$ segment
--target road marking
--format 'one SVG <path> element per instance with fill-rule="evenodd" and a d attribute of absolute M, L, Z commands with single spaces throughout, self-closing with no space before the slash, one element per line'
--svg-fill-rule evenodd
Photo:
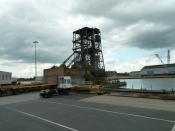
<path fill-rule="evenodd" d="M 171 131 L 175 131 L 175 125 L 174 125 Z"/>
<path fill-rule="evenodd" d="M 13 108 L 5 107 L 6 109 L 14 111 L 28 116 L 41 120 L 49 123 L 57 126 L 62 127 L 69 130 L 74 131 L 79 131 L 77 130 L 72 128 L 58 123 L 51 121 L 41 117 L 28 113 L 18 110 Z"/>
<path fill-rule="evenodd" d="M 109 113 L 122 115 L 129 116 L 138 117 L 148 119 L 160 121 L 172 123 L 175 123 L 175 121 L 174 120 L 170 120 L 159 118 L 147 116 L 140 115 L 128 113 L 120 112 L 113 111 L 102 109 L 92 107 L 82 106 L 75 105 L 62 103 L 58 102 L 48 101 L 40 100 L 40 102 L 49 103 L 61 105 L 72 107 L 74 107 L 84 109 L 93 110 L 103 112 Z"/>

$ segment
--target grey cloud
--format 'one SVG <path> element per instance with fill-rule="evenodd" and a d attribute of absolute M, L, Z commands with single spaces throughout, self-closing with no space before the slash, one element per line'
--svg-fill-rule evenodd
<path fill-rule="evenodd" d="M 34 48 L 33 41 L 38 39 L 39 43 L 37 47 L 38 62 L 43 63 L 60 63 L 68 56 L 72 46 L 71 41 L 72 40 L 68 38 L 73 34 L 67 34 L 63 33 L 63 29 L 58 23 L 58 27 L 53 26 L 54 22 L 50 20 L 50 16 L 45 16 L 42 12 L 37 10 L 33 5 L 32 2 L 27 4 L 25 2 L 23 3 L 19 3 L 12 6 L 11 6 L 10 10 L 7 11 L 6 14 L 0 16 L 0 47 L 1 45 L 0 51 L 1 55 L 0 58 L 4 59 L 13 60 L 20 60 L 24 62 L 30 63 L 34 61 Z"/>
<path fill-rule="evenodd" d="M 83 0 L 79 0 L 79 3 L 73 9 L 74 12 L 78 14 L 87 15 L 97 17 L 104 17 L 109 18 L 115 21 L 117 25 L 118 24 L 122 24 L 121 25 L 126 22 L 126 24 L 130 24 L 134 22 L 134 23 L 141 20 L 150 21 L 155 21 L 160 22 L 172 20 L 175 20 L 174 16 L 175 10 L 173 5 L 175 4 L 175 1 L 171 0 L 167 0 L 166 2 L 162 1 L 163 2 L 151 0 L 146 1 L 144 0 L 131 0 L 133 1 L 127 0 L 103 0 L 105 1 L 97 0 L 88 0 L 90 1 Z"/>
<path fill-rule="evenodd" d="M 34 61 L 34 52 L 33 41 L 38 39 L 39 43 L 37 48 L 38 62 L 43 63 L 61 63 L 65 58 L 69 56 L 72 51 L 72 30 L 66 32 L 66 26 L 71 26 L 76 29 L 79 25 L 83 25 L 81 19 L 77 19 L 75 25 L 64 25 L 65 17 L 69 16 L 76 19 L 78 16 L 95 19 L 102 18 L 103 24 L 99 27 L 102 31 L 102 40 L 106 45 L 103 46 L 110 52 L 111 48 L 115 49 L 115 46 L 123 45 L 128 46 L 147 49 L 153 49 L 170 47 L 174 47 L 175 35 L 175 10 L 174 6 L 175 2 L 172 0 L 161 1 L 149 0 L 90 0 L 77 0 L 73 5 L 67 3 L 69 6 L 64 7 L 63 0 L 49 2 L 46 0 L 38 1 L 24 0 L 26 1 L 14 0 L 13 4 L 9 4 L 7 9 L 0 16 L 0 51 L 1 55 L 0 58 L 4 59 L 20 61 L 30 63 Z M 154 25 L 150 30 L 144 29 L 149 22 Z M 95 27 L 97 23 L 93 23 Z M 112 37 L 118 35 L 120 37 Z M 136 26 L 142 23 L 141 26 Z M 117 39 L 123 39 L 121 41 Z M 4 9 L 1 8 L 0 11 Z M 164 29 L 165 27 L 169 28 Z"/>
<path fill-rule="evenodd" d="M 105 36 L 105 38 L 110 37 L 112 37 L 110 32 L 116 32 L 113 30 L 120 30 L 118 31 L 128 35 L 124 42 L 119 43 L 117 43 L 122 45 L 135 47 L 147 49 L 155 49 L 160 48 L 173 47 L 174 49 L 174 43 L 175 39 L 174 38 L 175 30 L 174 25 L 175 27 L 175 9 L 174 7 L 175 1 L 172 0 L 162 1 L 146 0 L 148 1 L 142 0 L 131 0 L 133 1 L 127 0 L 107 0 L 103 1 L 99 0 L 91 0 L 87 1 L 83 0 L 80 0 L 79 4 L 73 8 L 73 11 L 77 14 L 86 17 L 90 16 L 95 18 L 102 17 L 109 21 L 109 19 L 113 22 L 109 23 L 105 23 L 107 24 L 102 26 L 107 27 L 105 26 L 107 25 L 108 28 L 104 30 Z M 154 28 L 151 30 L 146 30 L 140 31 L 137 29 L 133 28 L 133 30 L 129 32 L 128 32 L 127 28 L 131 27 L 141 22 L 142 22 L 146 24 L 152 23 L 155 25 L 161 25 L 163 26 L 159 29 L 164 28 L 164 26 L 169 26 L 170 28 L 166 30 L 154 30 Z M 118 35 L 113 33 L 112 35 Z"/>
<path fill-rule="evenodd" d="M 166 48 L 170 49 L 171 48 L 175 48 L 175 29 L 173 26 L 172 28 L 164 31 L 155 31 L 155 30 L 135 33 L 135 35 L 129 39 L 128 38 L 128 43 L 132 43 L 129 45 L 134 46 L 141 48 L 150 49 L 162 48 Z"/>

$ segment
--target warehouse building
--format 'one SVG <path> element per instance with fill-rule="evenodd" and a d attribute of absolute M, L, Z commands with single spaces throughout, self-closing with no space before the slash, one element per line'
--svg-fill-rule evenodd
<path fill-rule="evenodd" d="M 166 64 L 158 65 L 146 66 L 141 69 L 141 75 L 144 76 L 151 76 L 162 75 L 160 76 L 165 75 L 175 75 L 175 63 L 171 64 Z"/>
<path fill-rule="evenodd" d="M 133 71 L 129 73 L 130 76 L 135 77 L 140 76 L 140 71 Z"/>
<path fill-rule="evenodd" d="M 9 72 L 0 71 L 0 85 L 11 84 L 12 80 L 12 74 L 13 73 Z"/>

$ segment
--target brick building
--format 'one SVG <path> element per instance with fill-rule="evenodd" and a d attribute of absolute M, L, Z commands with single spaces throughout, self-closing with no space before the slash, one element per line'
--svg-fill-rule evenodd
<path fill-rule="evenodd" d="M 44 79 L 43 77 L 44 82 L 50 85 L 57 85 L 58 83 L 58 77 L 61 76 L 71 76 L 71 78 L 77 78 L 75 79 L 80 78 L 78 79 L 82 78 L 82 80 L 87 72 L 86 70 L 82 69 L 74 69 L 64 68 L 53 66 L 52 68 L 48 69 L 44 69 Z"/>

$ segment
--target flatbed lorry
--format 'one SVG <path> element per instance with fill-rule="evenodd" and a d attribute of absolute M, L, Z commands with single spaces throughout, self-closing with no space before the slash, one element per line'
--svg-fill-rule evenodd
<path fill-rule="evenodd" d="M 53 97 L 51 96 L 58 95 L 68 95 L 71 87 L 72 87 L 71 81 L 71 77 L 69 76 L 62 76 L 58 77 L 58 83 L 56 87 L 57 88 L 50 88 L 43 90 L 41 90 L 40 95 L 41 97 L 46 98 Z"/>

